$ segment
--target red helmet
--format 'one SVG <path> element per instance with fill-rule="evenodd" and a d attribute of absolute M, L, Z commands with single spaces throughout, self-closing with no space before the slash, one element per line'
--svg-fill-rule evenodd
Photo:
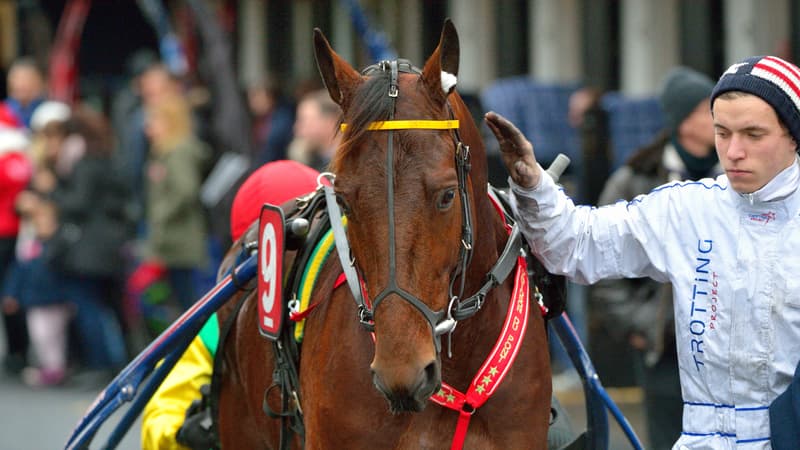
<path fill-rule="evenodd" d="M 317 179 L 319 172 L 298 162 L 289 160 L 281 160 L 268 163 L 253 172 L 240 187 L 233 201 L 231 213 L 231 237 L 235 242 L 259 216 L 261 210 L 261 206 L 265 203 L 280 205 L 291 199 L 313 191 L 317 186 Z"/>

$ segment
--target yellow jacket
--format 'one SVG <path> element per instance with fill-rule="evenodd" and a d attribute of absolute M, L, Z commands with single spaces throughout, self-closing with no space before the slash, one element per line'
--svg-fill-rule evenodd
<path fill-rule="evenodd" d="M 148 450 L 178 449 L 185 450 L 188 448 L 176 442 L 176 434 L 184 421 L 187 410 L 193 401 L 201 398 L 200 387 L 211 382 L 213 369 L 213 361 L 219 339 L 219 330 L 216 313 L 208 321 L 164 380 L 145 407 L 143 415 L 141 434 L 141 444 L 143 449 Z"/>

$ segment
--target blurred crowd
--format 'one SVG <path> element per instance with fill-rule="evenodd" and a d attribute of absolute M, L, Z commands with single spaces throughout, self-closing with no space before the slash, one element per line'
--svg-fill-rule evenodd
<path fill-rule="evenodd" d="M 197 87 L 176 76 L 149 51 L 135 53 L 129 63 L 129 85 L 115 93 L 105 109 L 80 101 L 70 104 L 49 99 L 46 72 L 32 59 L 20 58 L 10 66 L 6 79 L 7 97 L 0 102 L 0 308 L 8 347 L 3 358 L 3 370 L 33 387 L 59 386 L 81 376 L 100 386 L 129 362 L 130 358 L 199 298 L 212 282 L 220 251 L 229 243 L 227 230 L 214 230 L 209 205 L 201 201 L 201 190 L 223 151 L 216 147 Z M 252 150 L 246 156 L 249 172 L 272 160 L 294 159 L 322 171 L 337 145 L 338 107 L 316 83 L 303 83 L 289 96 L 266 78 L 241 88 L 250 113 Z"/>

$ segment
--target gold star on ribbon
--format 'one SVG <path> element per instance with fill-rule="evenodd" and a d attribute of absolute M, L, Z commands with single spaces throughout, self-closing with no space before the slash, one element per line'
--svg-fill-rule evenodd
<path fill-rule="evenodd" d="M 476 391 L 477 393 L 482 394 L 484 392 L 485 388 L 483 384 L 477 386 Z"/>
<path fill-rule="evenodd" d="M 490 376 L 484 376 L 482 379 L 482 383 L 486 385 L 491 384 L 492 380 Z"/>
<path fill-rule="evenodd" d="M 446 394 L 444 390 L 442 389 L 440 389 L 437 393 L 436 395 L 440 397 L 444 397 Z"/>
<path fill-rule="evenodd" d="M 448 403 L 453 403 L 455 399 L 455 396 L 451 394 L 448 394 L 446 397 Z"/>
<path fill-rule="evenodd" d="M 489 372 L 490 376 L 493 376 L 497 375 L 498 371 L 497 367 L 495 366 L 494 366 L 490 368 Z"/>

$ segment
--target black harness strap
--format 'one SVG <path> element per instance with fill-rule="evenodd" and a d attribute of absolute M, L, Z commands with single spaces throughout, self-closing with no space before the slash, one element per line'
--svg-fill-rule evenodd
<path fill-rule="evenodd" d="M 305 430 L 299 390 L 299 367 L 300 347 L 294 338 L 292 328 L 287 326 L 282 329 L 278 340 L 272 343 L 274 359 L 273 382 L 264 392 L 262 403 L 262 409 L 270 418 L 281 419 L 280 450 L 290 449 L 293 436 L 298 435 L 302 448 L 304 444 Z M 312 194 L 300 200 L 298 208 L 287 220 L 305 219 L 311 223 L 311 231 L 299 248 L 285 283 L 290 289 L 291 295 L 290 302 L 296 302 L 303 271 L 312 255 L 316 245 L 326 232 L 329 220 L 323 209 L 325 196 L 321 182 L 319 188 Z M 270 394 L 276 390 L 279 392 L 281 403 L 279 412 L 272 408 L 269 402 Z"/>
<path fill-rule="evenodd" d="M 275 365 L 273 373 L 273 384 L 265 390 L 262 402 L 262 409 L 270 418 L 277 418 L 281 419 L 280 450 L 290 449 L 292 437 L 296 434 L 301 440 L 301 447 L 304 446 L 305 431 L 302 412 L 298 390 L 299 386 L 299 376 L 297 362 L 299 358 L 298 349 L 293 337 L 286 327 L 282 332 L 279 340 L 272 343 L 275 357 Z M 280 389 L 281 401 L 281 411 L 274 411 L 269 404 L 269 395 L 275 389 Z"/>
<path fill-rule="evenodd" d="M 460 300 L 457 305 L 453 309 L 453 318 L 458 321 L 470 317 L 480 310 L 488 293 L 495 287 L 502 283 L 516 266 L 518 257 L 523 248 L 521 234 L 519 227 L 515 224 L 512 229 L 506 245 L 501 255 L 495 264 L 486 276 L 486 280 L 476 293 L 465 299 Z"/>
<path fill-rule="evenodd" d="M 388 141 L 386 161 L 387 173 L 387 186 L 388 226 L 389 276 L 388 285 L 374 298 L 372 306 L 373 312 L 380 303 L 392 294 L 397 295 L 410 303 L 423 314 L 434 332 L 434 341 L 437 353 L 440 351 L 440 340 L 435 334 L 436 325 L 444 315 L 445 311 L 434 312 L 423 302 L 415 296 L 399 286 L 397 282 L 396 270 L 397 266 L 396 261 L 395 213 L 394 188 L 394 130 L 388 130 Z M 397 60 L 387 62 L 390 73 L 390 83 L 388 95 L 394 100 L 398 95 L 398 81 L 399 75 Z M 389 121 L 394 120 L 394 107 L 389 113 Z"/>

